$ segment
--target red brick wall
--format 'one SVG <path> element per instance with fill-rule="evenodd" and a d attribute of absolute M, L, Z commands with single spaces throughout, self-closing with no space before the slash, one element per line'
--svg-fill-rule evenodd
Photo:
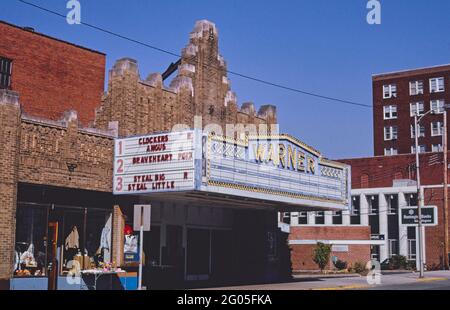
<path fill-rule="evenodd" d="M 384 155 L 384 147 L 388 148 L 393 147 L 398 149 L 399 154 L 403 154 L 410 153 L 412 143 L 410 126 L 413 122 L 413 118 L 410 115 L 410 102 L 424 101 L 424 111 L 430 110 L 430 100 L 441 99 L 445 99 L 447 103 L 450 102 L 450 66 L 444 66 L 436 68 L 430 68 L 419 70 L 414 70 L 407 72 L 377 76 L 373 77 L 373 118 L 374 152 L 375 156 Z M 431 122 L 444 120 L 442 114 L 438 115 L 429 115 L 425 117 L 421 124 L 426 126 L 426 137 L 420 138 L 419 143 L 426 146 L 428 152 L 431 152 L 431 145 L 441 143 L 441 137 L 431 137 Z M 445 89 L 445 93 L 436 93 L 430 94 L 429 87 L 429 78 L 444 77 Z M 409 96 L 409 81 L 423 80 L 424 84 L 424 95 Z M 398 139 L 393 141 L 384 141 L 384 126 L 394 125 L 398 126 Z M 384 120 L 383 109 L 387 105 L 397 105 L 398 111 L 398 118 L 394 120 Z M 397 84 L 397 98 L 383 99 L 383 85 Z"/>
<path fill-rule="evenodd" d="M 0 55 L 13 60 L 12 89 L 18 92 L 23 111 L 32 115 L 54 119 L 60 119 L 64 111 L 73 109 L 78 112 L 79 120 L 84 124 L 94 120 L 95 108 L 100 105 L 102 94 L 104 90 L 105 66 L 105 54 L 89 50 L 36 33 L 24 30 L 15 26 L 0 22 Z"/>
<path fill-rule="evenodd" d="M 411 154 L 404 154 L 406 155 L 372 157 L 368 158 L 344 159 L 337 161 L 350 165 L 352 169 L 352 189 L 388 187 L 392 187 L 394 179 L 416 179 L 414 166 L 411 165 L 415 164 L 415 155 Z M 421 181 L 422 185 L 431 185 L 442 184 L 443 180 L 443 166 L 438 162 L 442 162 L 442 153 L 427 153 L 420 155 L 421 175 Z M 364 176 L 368 176 L 370 182 L 362 182 Z M 437 164 L 433 163 L 437 160 Z"/>
<path fill-rule="evenodd" d="M 311 226 L 303 226 L 299 227 L 291 227 L 291 233 L 288 240 L 370 240 L 370 228 L 358 226 L 352 227 Z M 318 269 L 317 265 L 313 262 L 313 252 L 316 245 L 291 245 L 291 261 L 293 270 L 316 270 Z M 349 266 L 357 262 L 365 263 L 370 260 L 370 245 L 349 245 L 349 252 L 332 252 L 331 256 L 335 256 L 344 261 L 348 262 Z M 330 268 L 332 268 L 330 263 Z"/>
<path fill-rule="evenodd" d="M 437 206 L 438 210 L 438 226 L 425 227 L 426 251 L 426 260 L 428 266 L 439 265 L 443 256 L 444 229 L 443 210 L 443 192 L 441 187 L 437 189 L 426 189 L 424 194 L 425 198 L 424 205 L 430 205 Z M 450 218 L 449 223 L 450 225 Z"/>
<path fill-rule="evenodd" d="M 399 155 L 393 156 L 351 159 L 338 161 L 351 165 L 352 169 L 352 189 L 368 188 L 391 187 L 395 178 L 396 173 L 402 173 L 402 178 L 406 179 L 410 178 L 409 172 L 407 168 L 409 164 L 415 162 L 415 155 Z M 443 208 L 443 193 L 442 188 L 431 188 L 425 189 L 425 196 L 424 205 L 438 206 L 438 226 L 432 227 L 427 227 L 425 232 L 426 240 L 426 255 L 428 265 L 439 264 L 444 250 L 442 246 L 444 235 Z M 421 169 L 421 179 L 422 185 L 442 185 L 443 179 L 443 168 L 442 164 L 432 164 L 432 157 L 437 155 L 438 161 L 442 161 L 442 154 L 432 153 L 420 155 Z M 369 184 L 360 184 L 365 175 L 369 177 Z M 411 179 L 415 179 L 414 170 L 411 175 Z"/>

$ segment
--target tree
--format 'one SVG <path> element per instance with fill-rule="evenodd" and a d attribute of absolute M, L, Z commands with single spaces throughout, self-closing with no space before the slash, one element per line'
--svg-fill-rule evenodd
<path fill-rule="evenodd" d="M 331 245 L 327 245 L 323 243 L 319 242 L 314 250 L 313 259 L 313 260 L 319 267 L 321 271 L 323 271 L 329 262 L 330 258 L 331 250 Z"/>

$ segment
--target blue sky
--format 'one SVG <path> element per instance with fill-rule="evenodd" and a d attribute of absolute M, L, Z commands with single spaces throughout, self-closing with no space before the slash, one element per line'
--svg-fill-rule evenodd
<path fill-rule="evenodd" d="M 127 0 L 81 0 L 83 21 L 177 53 L 184 47 L 196 20 L 208 19 L 216 23 L 219 30 L 220 48 L 228 64 L 228 69 L 295 88 L 372 105 L 371 75 L 377 73 L 450 63 L 450 38 L 448 34 L 450 27 L 450 1 L 446 0 L 382 0 L 382 25 L 370 25 L 366 24 L 367 0 L 281 0 L 277 1 L 251 0 Z M 250 100 L 258 107 L 263 104 L 274 104 L 278 106 L 279 121 L 283 132 L 289 133 L 322 151 L 325 156 L 332 158 L 345 158 L 373 155 L 372 110 L 323 100 L 263 85 L 230 75 L 233 90 L 237 93 L 239 104 Z M 117 59 L 125 56 L 137 58 L 142 78 L 153 72 L 163 72 L 175 58 L 82 26 L 68 25 L 63 19 L 27 6 L 15 0 L 2 0 L 0 19 L 22 26 L 32 26 L 36 31 L 107 53 L 107 71 Z M 65 14 L 67 0 L 26 0 Z"/>

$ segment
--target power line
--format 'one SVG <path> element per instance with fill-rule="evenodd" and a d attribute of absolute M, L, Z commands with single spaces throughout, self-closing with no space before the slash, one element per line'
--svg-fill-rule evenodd
<path fill-rule="evenodd" d="M 266 80 L 240 73 L 229 70 L 226 70 L 226 72 L 232 75 L 236 76 L 256 82 L 281 89 L 309 96 L 327 100 L 346 104 L 366 108 L 372 108 L 372 105 L 357 102 L 319 94 L 317 93 L 310 92 L 272 82 Z M 80 24 L 85 26 L 110 35 L 154 50 L 163 53 L 179 58 L 183 57 L 177 53 L 172 52 L 162 48 L 140 41 L 118 33 L 109 30 L 92 24 L 80 21 Z M 57 12 L 33 3 L 28 2 L 23 0 L 16 0 L 23 4 L 27 5 L 57 16 L 66 19 L 66 15 Z M 211 66 L 205 64 L 203 65 L 216 69 L 218 69 Z"/>

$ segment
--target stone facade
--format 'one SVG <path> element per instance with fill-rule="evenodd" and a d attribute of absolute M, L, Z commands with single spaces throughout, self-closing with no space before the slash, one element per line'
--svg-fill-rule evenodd
<path fill-rule="evenodd" d="M 13 264 L 13 245 L 15 241 L 15 220 L 17 193 L 18 171 L 18 165 L 20 137 L 20 107 L 16 93 L 0 91 L 0 143 L 1 147 L 0 158 L 0 169 L 1 173 L 0 178 L 0 265 L 0 280 L 10 278 L 12 272 L 11 267 Z"/>
<path fill-rule="evenodd" d="M 276 107 L 269 105 L 264 105 L 257 111 L 252 103 L 245 103 L 239 109 L 235 93 L 231 89 L 230 82 L 227 76 L 227 66 L 218 49 L 218 33 L 215 25 L 207 21 L 198 21 L 190 35 L 189 43 L 183 50 L 177 75 L 173 79 L 168 87 L 164 85 L 162 75 L 158 73 L 150 74 L 145 80 L 141 79 L 137 62 L 129 58 L 124 58 L 117 61 L 109 74 L 108 90 L 103 98 L 101 107 L 97 109 L 95 126 L 99 128 L 107 128 L 110 121 L 117 121 L 119 125 L 119 136 L 124 136 L 171 130 L 175 124 L 182 124 L 189 128 L 211 126 L 210 130 L 218 130 L 214 125 L 218 125 L 224 132 L 226 124 L 258 125 L 263 124 L 268 125 L 277 124 Z M 201 117 L 201 123 L 194 124 L 194 116 Z"/>
<path fill-rule="evenodd" d="M 94 128 L 86 128 L 85 123 L 91 119 L 83 106 L 80 118 L 77 111 L 69 110 L 56 116 L 51 104 L 42 103 L 40 108 L 45 108 L 44 112 L 38 113 L 26 102 L 28 114 L 22 113 L 22 98 L 19 104 L 19 93 L 9 90 L 0 89 L 0 144 L 2 148 L 0 154 L 0 211 L 0 281 L 11 279 L 12 273 L 18 184 L 25 184 L 94 191 L 106 193 L 112 193 L 113 149 L 114 137 L 171 130 L 175 124 L 184 124 L 188 127 L 194 127 L 194 116 L 202 116 L 202 126 L 217 124 L 223 128 L 226 124 L 276 124 L 276 108 L 270 105 L 262 106 L 257 113 L 252 103 L 245 103 L 239 110 L 235 94 L 231 90 L 223 58 L 219 55 L 217 29 L 211 22 L 202 21 L 197 23 L 183 54 L 177 75 L 168 87 L 164 86 L 161 74 L 152 74 L 145 80 L 141 80 L 136 61 L 126 58 L 117 61 L 110 73 L 107 93 L 103 97 L 101 106 L 97 109 Z M 123 247 L 119 232 L 123 230 L 124 221 L 120 206 L 112 206 L 113 214 L 113 242 Z M 114 260 L 120 264 L 122 257 L 117 253 L 113 253 Z M 16 79 L 13 73 L 13 85 L 20 86 Z M 80 91 L 90 91 L 86 84 Z M 51 97 L 36 93 L 41 99 Z M 65 94 L 64 88 L 57 94 Z M 30 32 L 31 37 L 38 35 Z"/>
<path fill-rule="evenodd" d="M 26 183 L 80 189 L 86 189 L 104 192 L 112 192 L 113 140 L 117 131 L 113 129 L 104 131 L 79 127 L 77 113 L 73 111 L 66 112 L 62 120 L 58 121 L 45 120 L 22 115 L 20 107 L 18 93 L 6 90 L 0 90 L 0 144 L 2 148 L 0 154 L 0 191 L 1 195 L 0 202 L 1 209 L 0 218 L 0 279 L 9 279 L 11 275 L 11 267 L 13 263 L 13 253 L 15 233 L 15 222 L 18 183 Z"/>

